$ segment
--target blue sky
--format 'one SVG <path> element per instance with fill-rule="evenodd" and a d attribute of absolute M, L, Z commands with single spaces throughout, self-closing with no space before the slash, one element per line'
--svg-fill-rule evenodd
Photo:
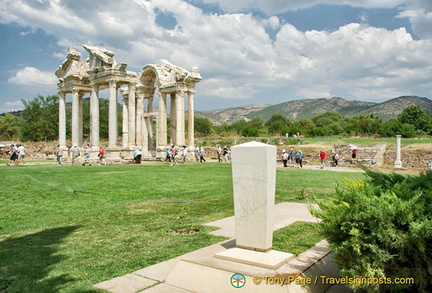
<path fill-rule="evenodd" d="M 203 79 L 196 87 L 195 110 L 212 110 L 254 104 L 275 104 L 295 99 L 339 97 L 365 101 L 381 102 L 403 95 L 414 95 L 432 98 L 432 0 L 292 0 L 154 0 L 0 0 L 0 113 L 24 108 L 20 99 L 30 100 L 39 95 L 55 95 L 57 81 L 54 72 L 63 61 L 69 46 L 77 47 L 83 59 L 89 57 L 81 45 L 101 46 L 115 53 L 115 61 L 128 63 L 128 70 L 139 72 L 144 65 L 153 64 L 159 59 L 165 59 L 188 70 L 198 67 Z"/>

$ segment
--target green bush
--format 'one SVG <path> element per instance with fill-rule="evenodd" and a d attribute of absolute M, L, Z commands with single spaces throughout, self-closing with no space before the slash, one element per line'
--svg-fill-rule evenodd
<path fill-rule="evenodd" d="M 432 171 L 416 176 L 406 176 L 398 174 L 388 174 L 378 173 L 367 170 L 368 180 L 361 182 L 345 180 L 343 186 L 337 186 L 335 195 L 324 202 L 319 202 L 320 210 L 312 210 L 312 213 L 322 219 L 320 229 L 327 239 L 336 261 L 341 271 L 342 276 L 350 278 L 364 277 L 373 280 L 373 284 L 362 283 L 349 285 L 353 288 L 362 288 L 370 292 L 432 292 Z M 415 284 L 388 284 L 397 278 L 413 278 Z"/>

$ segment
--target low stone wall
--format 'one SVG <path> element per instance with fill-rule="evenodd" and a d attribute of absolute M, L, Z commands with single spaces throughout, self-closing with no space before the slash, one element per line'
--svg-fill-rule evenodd
<path fill-rule="evenodd" d="M 421 168 L 427 169 L 430 163 L 432 163 L 432 151 L 421 151 L 404 148 L 401 149 L 401 155 L 402 167 Z M 396 149 L 388 149 L 384 156 L 384 164 L 386 165 L 393 166 L 396 158 Z"/>

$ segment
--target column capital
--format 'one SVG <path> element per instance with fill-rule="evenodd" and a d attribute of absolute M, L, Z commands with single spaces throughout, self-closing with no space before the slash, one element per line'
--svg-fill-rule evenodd
<path fill-rule="evenodd" d="M 118 81 L 117 79 L 109 79 L 108 82 L 110 87 L 112 87 L 116 86 L 116 85 Z"/>
<path fill-rule="evenodd" d="M 135 90 L 137 85 L 135 84 L 137 83 L 133 82 L 128 84 L 129 89 L 134 90 Z"/>

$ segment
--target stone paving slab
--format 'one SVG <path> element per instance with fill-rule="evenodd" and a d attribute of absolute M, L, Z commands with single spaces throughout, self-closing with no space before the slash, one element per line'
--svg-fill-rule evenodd
<path fill-rule="evenodd" d="M 93 287 L 115 293 L 134 293 L 149 287 L 153 286 L 159 282 L 153 280 L 132 274 L 126 274 L 128 275 L 121 276 L 98 284 Z"/>
<path fill-rule="evenodd" d="M 138 292 L 141 293 L 191 293 L 192 291 L 187 290 L 172 286 L 162 283 L 142 291 Z"/>

